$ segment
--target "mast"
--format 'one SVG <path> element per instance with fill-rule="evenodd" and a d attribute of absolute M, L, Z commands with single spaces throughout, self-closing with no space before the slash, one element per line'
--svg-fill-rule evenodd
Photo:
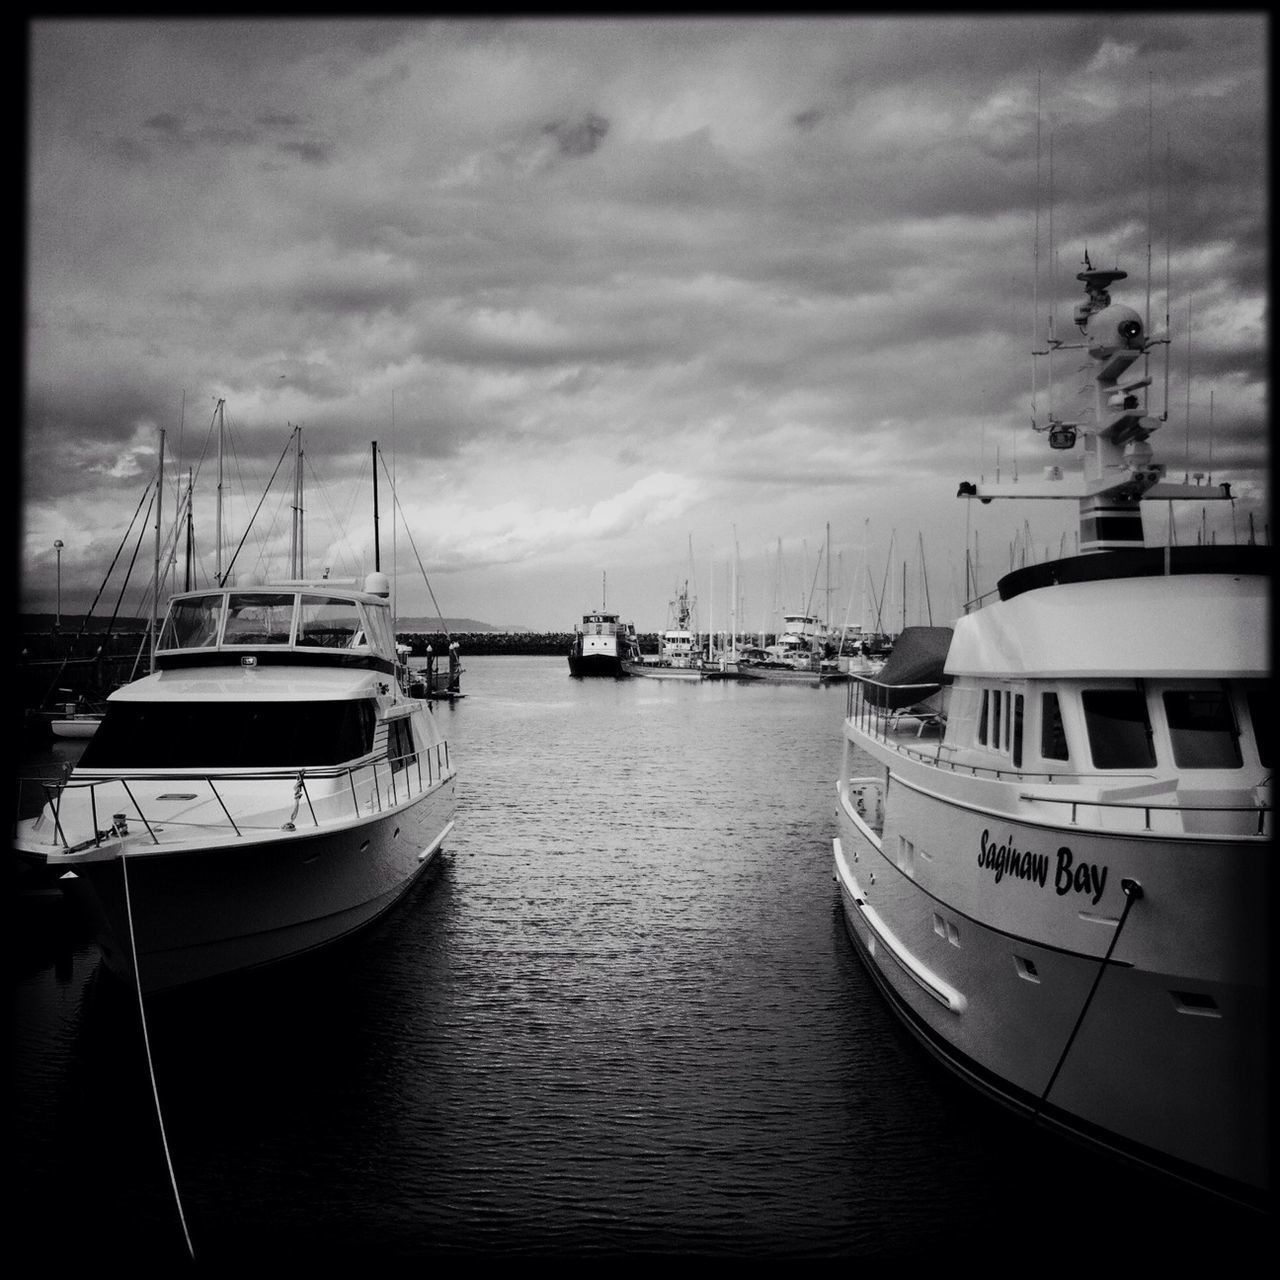
<path fill-rule="evenodd" d="M 379 513 L 378 504 L 377 459 L 377 441 L 372 442 L 373 484 L 374 510 L 373 514 L 374 524 L 374 567 L 376 573 L 380 571 Z"/>
<path fill-rule="evenodd" d="M 163 476 L 165 441 L 165 429 L 160 428 L 159 452 L 156 487 L 155 518 L 155 544 L 152 601 L 152 612 L 150 626 L 150 671 L 155 672 L 155 657 L 158 626 L 158 607 L 160 590 L 161 532 L 161 519 L 163 488 Z"/>
<path fill-rule="evenodd" d="M 303 576 L 303 464 L 302 431 L 301 426 L 294 427 L 295 452 L 294 499 L 292 513 L 290 563 L 290 577 L 296 580 Z"/>
<path fill-rule="evenodd" d="M 186 506 L 186 546 L 184 564 L 184 590 L 189 591 L 193 588 L 193 475 L 189 467 Z"/>
<path fill-rule="evenodd" d="M 216 494 L 215 549 L 215 577 L 219 586 L 223 586 L 222 558 L 223 536 L 223 502 L 224 468 L 223 460 L 225 423 L 224 418 L 224 400 L 219 398 L 216 408 L 219 423 L 218 432 L 218 476 Z"/>
<path fill-rule="evenodd" d="M 730 651 L 733 661 L 737 656 L 737 636 L 738 624 L 737 620 L 738 590 L 737 574 L 738 564 L 738 547 L 736 531 L 736 526 L 734 526 L 734 556 L 732 568 L 731 624 L 732 636 Z"/>
<path fill-rule="evenodd" d="M 825 593 L 826 597 L 825 626 L 829 637 L 831 618 L 830 602 L 831 586 L 830 561 L 830 525 L 828 520 L 826 524 L 826 584 Z"/>

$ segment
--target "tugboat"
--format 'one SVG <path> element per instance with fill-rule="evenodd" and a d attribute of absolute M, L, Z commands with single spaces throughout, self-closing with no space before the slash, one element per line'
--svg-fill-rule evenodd
<path fill-rule="evenodd" d="M 603 606 L 607 598 L 607 591 L 602 600 L 602 609 L 585 613 L 571 643 L 567 656 L 571 677 L 621 677 L 628 674 L 623 662 L 639 659 L 639 647 L 633 624 L 622 624 L 619 614 L 607 611 Z"/>
<path fill-rule="evenodd" d="M 1123 380 L 1131 365 L 1156 345 L 1136 311 L 1109 298 L 1123 271 L 1093 269 L 1086 259 L 1075 320 L 1093 367 L 1094 409 L 1073 423 L 1049 415 L 1048 444 L 1063 452 L 1084 436 L 1082 471 L 1068 479 L 1056 464 L 1034 483 L 960 484 L 959 497 L 982 502 L 1015 496 L 1067 500 L 1079 506 L 1079 554 L 1011 571 L 998 583 L 998 598 L 959 617 L 951 635 L 933 636 L 933 661 L 854 678 L 848 692 L 833 852 L 843 916 L 857 953 L 900 1020 L 933 1055 L 967 1082 L 1036 1122 L 1239 1202 L 1258 1206 L 1268 1196 L 1268 1050 L 1272 735 L 1269 725 L 1269 548 L 1254 546 L 1145 546 L 1141 502 L 1231 497 L 1228 486 L 1168 482 L 1148 439 L 1161 420 L 1143 416 L 1138 393 L 1150 379 Z"/>

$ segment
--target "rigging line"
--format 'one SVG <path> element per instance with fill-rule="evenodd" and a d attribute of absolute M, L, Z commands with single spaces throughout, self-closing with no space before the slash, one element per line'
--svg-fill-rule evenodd
<path fill-rule="evenodd" d="M 82 619 L 80 628 L 71 644 L 66 650 L 61 664 L 50 688 L 46 691 L 45 700 L 52 694 L 62 676 L 68 661 L 77 641 L 82 637 L 87 629 L 88 623 L 113 571 L 145 501 L 151 493 L 150 480 L 143 491 L 133 515 L 120 542 L 89 610 Z M 145 531 L 146 518 L 144 515 L 143 523 Z M 146 513 L 150 514 L 150 504 Z"/>
<path fill-rule="evenodd" d="M 292 444 L 292 432 L 286 444 L 249 522 L 239 543 L 228 564 L 218 585 L 223 587 L 229 578 L 233 566 L 253 526 L 255 520 L 268 494 L 278 472 Z"/>
<path fill-rule="evenodd" d="M 194 1260 L 195 1255 L 185 1216 L 177 1183 L 166 1133 L 152 1056 L 140 978 L 132 909 L 127 870 L 127 855 L 122 847 L 120 854 L 121 868 L 135 988 L 137 994 L 141 1027 L 156 1115 L 167 1168 L 181 1227 L 190 1257 Z"/>
<path fill-rule="evenodd" d="M 139 535 L 121 591 L 122 596 L 137 559 L 146 530 L 144 526 L 140 531 Z M 148 649 L 150 637 L 148 634 L 144 634 L 134 661 L 130 676 L 130 682 L 137 677 L 138 667 L 144 652 Z M 148 591 L 143 593 L 141 607 L 144 613 L 149 606 L 149 598 L 152 592 Z M 148 516 L 152 505 L 148 505 Z"/>
<path fill-rule="evenodd" d="M 406 534 L 433 604 L 435 608 L 447 641 L 451 644 L 452 639 L 435 596 L 415 543 L 412 533 L 397 494 L 394 483 L 391 483 L 391 494 L 394 507 L 399 514 L 406 530 Z M 379 450 L 379 457 L 382 461 L 384 472 L 388 471 L 385 459 Z M 390 473 L 387 480 L 391 481 Z"/>
<path fill-rule="evenodd" d="M 1032 1120 L 1037 1118 L 1063 1066 L 1095 995 L 1103 975 L 1119 940 L 1131 908 L 1135 902 L 1143 897 L 1143 888 L 1137 880 L 1130 878 L 1123 878 L 1120 885 L 1127 899 L 1108 949 L 1099 966 L 1089 993 L 1051 1076 L 1037 1104 Z"/>

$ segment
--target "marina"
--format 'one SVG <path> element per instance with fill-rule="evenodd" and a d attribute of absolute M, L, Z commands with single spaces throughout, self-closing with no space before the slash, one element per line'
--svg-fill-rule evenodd
<path fill-rule="evenodd" d="M 571 17 L 31 18 L 26 35 L 26 255 L 9 872 L 11 1210 L 17 1251 L 58 1275 L 130 1269 L 381 1270 L 443 1262 L 908 1262 L 931 1271 L 1214 1272 L 1273 1252 L 1273 753 L 1267 14 L 1051 13 Z"/>
<path fill-rule="evenodd" d="M 11 1161 L 21 1170 L 11 1207 L 51 1265 L 115 1257 L 170 1265 L 187 1257 L 175 1202 L 175 1183 L 197 1262 L 346 1259 L 370 1264 L 430 1257 L 668 1255 L 1024 1258 L 1051 1222 L 1057 1258 L 1158 1261 L 1212 1258 L 1267 1238 L 1268 1222 L 1090 1154 L 954 1084 L 899 1026 L 852 952 L 830 861 L 845 688 L 571 680 L 561 656 L 471 658 L 467 699 L 438 708 L 459 758 L 458 823 L 434 871 L 368 933 L 292 965 L 146 1001 L 151 1057 L 174 1172 L 171 1182 L 156 1121 L 135 997 L 111 976 L 82 929 L 42 927 L 14 957 Z M 610 739 L 630 742 L 628 752 L 600 752 Z"/>

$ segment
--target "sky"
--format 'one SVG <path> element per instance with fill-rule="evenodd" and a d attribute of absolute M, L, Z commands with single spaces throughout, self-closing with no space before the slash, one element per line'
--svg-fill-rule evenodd
<path fill-rule="evenodd" d="M 158 524 L 165 589 L 184 586 L 187 536 L 173 537 L 179 497 L 191 482 L 195 585 L 218 572 L 289 577 L 299 438 L 304 575 L 394 572 L 397 615 L 476 619 L 499 627 L 562 632 L 603 604 L 645 632 L 667 626 L 670 601 L 687 581 L 700 629 L 772 630 L 781 608 L 895 632 L 903 623 L 945 624 L 1010 566 L 1074 550 L 1075 503 L 959 501 L 959 481 L 1038 476 L 1054 456 L 1033 427 L 1079 392 L 1073 356 L 1032 359 L 1051 329 L 1069 342 L 1083 259 L 1130 273 L 1112 292 L 1169 337 L 1150 363 L 1154 453 L 1175 480 L 1194 474 L 1231 484 L 1234 502 L 1185 502 L 1147 514 L 1149 542 L 1269 540 L 1268 318 L 1268 18 L 1262 10 L 1001 15 L 431 19 L 34 19 L 28 26 L 26 326 L 17 538 L 18 593 L 23 611 L 149 610 Z M 163 443 L 159 521 L 147 503 Z"/>

